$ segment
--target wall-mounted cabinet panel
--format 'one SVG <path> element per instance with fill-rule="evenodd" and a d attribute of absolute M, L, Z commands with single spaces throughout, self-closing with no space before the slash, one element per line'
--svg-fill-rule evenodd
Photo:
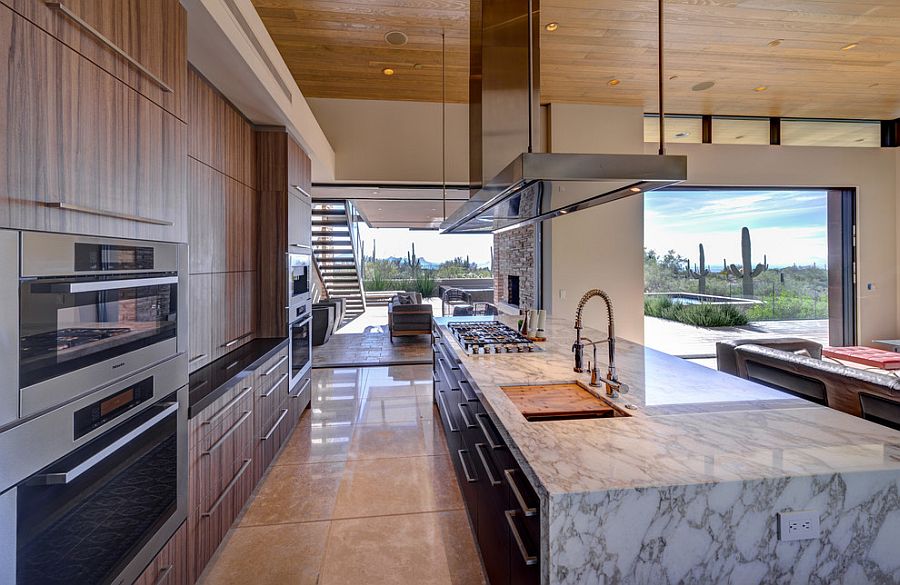
<path fill-rule="evenodd" d="M 42 0 L 2 0 L 2 2 L 112 75 L 182 120 L 186 114 L 185 102 L 187 38 L 187 20 L 185 11 L 178 0 L 60 0 L 52 3 Z"/>
<path fill-rule="evenodd" d="M 257 260 L 256 256 L 258 201 L 257 192 L 243 184 L 226 178 L 225 223 L 222 232 L 225 236 L 226 242 L 225 248 L 226 252 L 224 270 L 231 271 L 255 271 Z"/>
<path fill-rule="evenodd" d="M 209 327 L 212 339 L 212 358 L 217 359 L 252 340 L 255 328 L 256 298 L 256 272 L 234 272 L 232 273 L 215 273 L 210 275 L 211 301 L 211 323 Z"/>
<path fill-rule="evenodd" d="M 39 230 L 176 241 L 186 241 L 186 128 L 182 122 L 20 16 L 0 4 L 0 51 L 7 62 L 0 70 L 0 180 L 4 198 L 0 203 L 0 226 Z"/>
<path fill-rule="evenodd" d="M 211 362 L 215 354 L 213 343 L 212 290 L 213 274 L 190 274 L 189 335 L 190 346 L 189 359 L 189 368 L 193 371 Z"/>
<path fill-rule="evenodd" d="M 255 144 L 252 125 L 194 69 L 190 68 L 188 76 L 189 96 L 189 123 L 190 127 L 189 146 L 189 155 L 249 187 L 256 188 Z"/>

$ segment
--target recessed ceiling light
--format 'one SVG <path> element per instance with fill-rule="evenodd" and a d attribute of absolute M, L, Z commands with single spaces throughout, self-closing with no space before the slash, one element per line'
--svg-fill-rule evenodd
<path fill-rule="evenodd" d="M 690 136 L 690 132 L 684 131 L 682 131 L 675 134 L 676 139 L 677 138 L 683 138 L 688 137 Z"/>
<path fill-rule="evenodd" d="M 621 80 L 617 79 L 612 79 L 608 81 L 608 85 L 612 87 L 613 87 L 617 86 L 621 84 Z"/>
<path fill-rule="evenodd" d="M 846 45 L 841 48 L 842 51 L 848 51 L 856 48 L 860 45 L 857 43 L 851 43 L 847 45 Z"/>
<path fill-rule="evenodd" d="M 390 31 L 384 35 L 384 38 L 387 43 L 393 46 L 401 46 L 407 44 L 408 40 L 408 36 L 404 33 L 400 31 Z"/>
<path fill-rule="evenodd" d="M 382 208 L 377 208 L 377 211 L 382 211 Z"/>
<path fill-rule="evenodd" d="M 706 81 L 704 82 L 698 83 L 692 87 L 692 91 L 703 91 L 707 90 L 711 88 L 715 85 L 715 81 Z"/>
<path fill-rule="evenodd" d="M 568 212 L 568 210 L 560 210 L 559 214 L 567 214 Z"/>
<path fill-rule="evenodd" d="M 392 76 L 395 74 L 395 70 L 391 68 L 383 68 L 382 73 L 386 76 Z"/>
<path fill-rule="evenodd" d="M 550 22 L 545 26 L 545 30 L 552 32 L 558 30 L 559 26 L 560 25 L 556 22 Z"/>
<path fill-rule="evenodd" d="M 775 39 L 771 41 L 768 44 L 769 47 L 776 47 L 783 43 L 785 39 Z"/>
<path fill-rule="evenodd" d="M 634 187 L 630 188 L 630 191 L 634 193 L 638 193 L 642 191 L 642 189 L 638 187 Z"/>
<path fill-rule="evenodd" d="M 768 90 L 768 86 L 762 85 L 755 87 L 754 90 L 756 92 L 764 92 Z"/>

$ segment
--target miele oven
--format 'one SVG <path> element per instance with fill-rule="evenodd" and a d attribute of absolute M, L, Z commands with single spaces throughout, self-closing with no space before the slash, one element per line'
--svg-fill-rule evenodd
<path fill-rule="evenodd" d="M 312 349 L 311 338 L 311 315 L 309 311 L 303 311 L 304 315 L 289 325 L 290 347 L 290 367 L 291 373 L 290 388 L 293 389 L 303 376 L 311 367 Z"/>
<path fill-rule="evenodd" d="M 184 245 L 28 232 L 21 232 L 21 273 L 14 275 L 18 282 L 18 359 L 19 417 L 24 418 L 54 407 L 183 352 L 184 320 L 179 318 L 179 311 L 186 308 L 186 287 L 179 286 L 179 274 L 185 275 L 186 255 Z"/>
<path fill-rule="evenodd" d="M 0 450 L 6 460 L 0 471 L 0 582 L 18 585 L 131 585 L 186 518 L 188 458 L 187 447 L 187 388 L 178 368 L 168 361 L 0 433 Z"/>
<path fill-rule="evenodd" d="M 288 253 L 288 305 L 287 309 L 293 313 L 299 307 L 307 304 L 311 302 L 312 257 L 308 251 L 303 251 L 299 248 L 291 247 L 292 251 Z"/>

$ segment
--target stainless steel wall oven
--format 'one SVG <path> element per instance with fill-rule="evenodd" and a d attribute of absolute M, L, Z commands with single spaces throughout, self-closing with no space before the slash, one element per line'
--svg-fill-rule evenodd
<path fill-rule="evenodd" d="M 179 316 L 185 298 L 179 284 L 179 264 L 183 259 L 176 244 L 130 241 L 25 232 L 21 234 L 21 273 L 19 277 L 19 343 L 18 384 L 20 391 L 19 417 L 25 417 L 59 405 L 77 396 L 173 356 L 179 351 Z"/>

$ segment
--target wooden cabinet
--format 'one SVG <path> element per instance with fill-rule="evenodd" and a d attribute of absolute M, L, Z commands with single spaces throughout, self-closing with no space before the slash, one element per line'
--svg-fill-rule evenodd
<path fill-rule="evenodd" d="M 293 395 L 289 389 L 288 348 L 283 348 L 255 370 L 247 373 L 237 384 L 189 421 L 189 444 L 190 448 L 188 542 L 192 580 L 200 575 L 244 506 L 257 484 L 295 426 L 301 412 L 308 402 L 311 385 L 301 383 Z"/>
<path fill-rule="evenodd" d="M 117 79 L 183 121 L 186 114 L 187 21 L 186 12 L 178 0 L 60 0 L 53 2 L 42 0 L 0 0 L 24 17 Z"/>
<path fill-rule="evenodd" d="M 176 532 L 134 583 L 134 585 L 192 585 L 190 566 L 188 555 L 188 527 L 187 522 L 182 524 Z"/>
<path fill-rule="evenodd" d="M 7 61 L 0 71 L 0 111 L 5 112 L 0 121 L 0 181 L 4 194 L 0 210 L 0 227 L 176 241 L 186 241 L 185 202 L 186 127 L 183 123 L 50 35 L 0 4 L 0 51 Z"/>
<path fill-rule="evenodd" d="M 189 127 L 188 152 L 190 156 L 229 177 L 251 188 L 257 188 L 255 143 L 253 127 L 225 98 L 192 67 L 188 70 L 189 104 Z"/>
<path fill-rule="evenodd" d="M 192 273 L 223 272 L 249 272 L 257 270 L 256 246 L 258 223 L 258 196 L 255 190 L 225 175 L 194 159 L 188 158 L 188 194 L 189 240 L 191 248 L 190 269 Z"/>
<path fill-rule="evenodd" d="M 213 361 L 215 353 L 213 349 L 213 327 L 212 286 L 213 274 L 190 274 L 189 279 L 190 292 L 189 307 L 189 370 L 195 370 Z"/>
<path fill-rule="evenodd" d="M 285 335 L 286 329 L 284 307 L 288 306 L 287 291 L 287 253 L 291 247 L 297 251 L 312 253 L 311 214 L 311 161 L 299 145 L 282 129 L 268 129 L 256 132 L 258 165 L 257 174 L 260 192 L 259 209 L 259 264 L 260 296 L 267 301 L 260 306 L 259 323 L 259 333 L 263 336 L 279 337 Z"/>
<path fill-rule="evenodd" d="M 255 274 L 247 272 L 230 272 L 211 274 L 211 346 L 212 358 L 217 359 L 232 351 L 253 337 L 256 300 L 256 291 Z"/>
<path fill-rule="evenodd" d="M 465 504 L 490 585 L 527 585 L 540 583 L 540 500 L 515 460 L 449 349 L 444 348 L 440 333 L 436 331 L 433 340 L 433 358 L 434 396 Z"/>

